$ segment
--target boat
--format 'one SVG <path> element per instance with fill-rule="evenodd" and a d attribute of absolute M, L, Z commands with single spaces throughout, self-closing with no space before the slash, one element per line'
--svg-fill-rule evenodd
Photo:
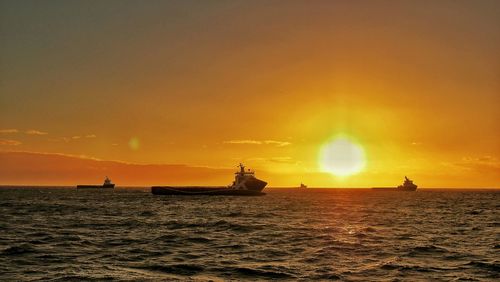
<path fill-rule="evenodd" d="M 262 191 L 268 183 L 256 178 L 254 171 L 246 170 L 244 165 L 240 163 L 239 170 L 235 174 L 235 179 L 231 185 L 225 186 L 152 186 L 151 189 L 152 194 L 159 195 L 220 195 L 243 196 L 257 196 L 266 195 Z"/>
<path fill-rule="evenodd" d="M 308 188 L 308 186 L 302 183 L 301 183 L 299 187 L 299 189 L 304 189 Z"/>
<path fill-rule="evenodd" d="M 372 189 L 380 190 L 393 191 L 416 191 L 416 190 L 418 186 L 415 184 L 414 184 L 412 180 L 405 176 L 405 179 L 403 184 L 396 187 L 373 187 Z"/>
<path fill-rule="evenodd" d="M 101 185 L 77 185 L 77 189 L 92 189 L 90 188 L 97 189 L 113 189 L 115 186 L 115 184 L 111 182 L 111 181 L 106 175 L 106 177 L 103 184 Z"/>

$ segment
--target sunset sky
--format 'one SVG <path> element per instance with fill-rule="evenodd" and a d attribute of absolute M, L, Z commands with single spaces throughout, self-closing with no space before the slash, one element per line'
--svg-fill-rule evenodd
<path fill-rule="evenodd" d="M 107 174 L 119 185 L 182 184 L 229 184 L 238 163 L 243 162 L 272 186 L 298 186 L 301 182 L 318 187 L 362 187 L 399 185 L 406 174 L 422 187 L 500 187 L 500 1 L 182 1 L 0 1 L 0 184 L 41 184 L 72 185 L 82 181 L 98 184 Z M 328 143 L 346 139 L 362 149 L 363 167 L 354 173 L 344 176 L 327 171 L 322 163 Z"/>

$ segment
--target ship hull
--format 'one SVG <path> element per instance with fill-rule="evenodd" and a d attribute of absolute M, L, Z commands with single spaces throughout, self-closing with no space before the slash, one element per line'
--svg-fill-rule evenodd
<path fill-rule="evenodd" d="M 382 191 L 401 191 L 405 192 L 412 191 L 416 191 L 416 187 L 407 188 L 395 187 L 374 187 L 373 190 Z"/>
<path fill-rule="evenodd" d="M 266 194 L 260 191 L 264 188 L 260 189 L 249 190 L 243 189 L 237 189 L 229 188 L 225 186 L 216 187 L 194 186 L 181 186 L 183 187 L 175 186 L 153 186 L 151 189 L 152 194 L 159 195 L 187 195 L 191 196 L 200 195 L 213 195 L 236 196 L 261 196 Z"/>
<path fill-rule="evenodd" d="M 115 184 L 111 184 L 107 185 L 77 185 L 77 189 L 113 189 L 115 186 Z"/>

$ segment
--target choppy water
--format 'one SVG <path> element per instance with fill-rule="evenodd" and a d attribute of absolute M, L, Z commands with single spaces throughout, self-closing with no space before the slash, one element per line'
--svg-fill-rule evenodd
<path fill-rule="evenodd" d="M 500 279 L 500 191 L 466 191 L 422 190 L 412 193 L 363 190 L 329 190 L 311 189 L 304 191 L 266 189 L 268 194 L 262 197 L 197 196 L 152 196 L 147 189 L 117 189 L 113 191 L 77 191 L 73 189 L 38 188 L 1 188 L 0 193 L 0 281 L 41 280 L 185 280 L 347 280 L 374 281 L 401 280 L 405 281 L 452 280 L 492 281 Z"/>

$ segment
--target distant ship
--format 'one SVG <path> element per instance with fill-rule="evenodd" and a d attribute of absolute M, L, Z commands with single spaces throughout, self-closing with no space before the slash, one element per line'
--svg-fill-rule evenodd
<path fill-rule="evenodd" d="M 253 196 L 266 195 L 262 191 L 267 184 L 267 182 L 257 179 L 254 172 L 249 170 L 245 170 L 244 164 L 239 165 L 240 170 L 235 173 L 235 179 L 231 185 L 227 186 L 153 186 L 151 189 L 152 194 L 159 195 L 222 195 L 245 196 Z"/>
<path fill-rule="evenodd" d="M 91 188 L 104 189 L 111 189 L 115 187 L 115 184 L 111 182 L 111 181 L 106 175 L 106 177 L 103 184 L 101 185 L 77 185 L 77 189 L 87 189 Z"/>
<path fill-rule="evenodd" d="M 371 189 L 382 190 L 403 191 L 416 191 L 416 190 L 418 186 L 411 180 L 405 176 L 405 179 L 403 184 L 398 186 L 394 188 L 390 187 L 375 187 Z"/>
<path fill-rule="evenodd" d="M 301 183 L 299 187 L 299 189 L 304 189 L 308 188 L 308 186 L 302 183 Z"/>

